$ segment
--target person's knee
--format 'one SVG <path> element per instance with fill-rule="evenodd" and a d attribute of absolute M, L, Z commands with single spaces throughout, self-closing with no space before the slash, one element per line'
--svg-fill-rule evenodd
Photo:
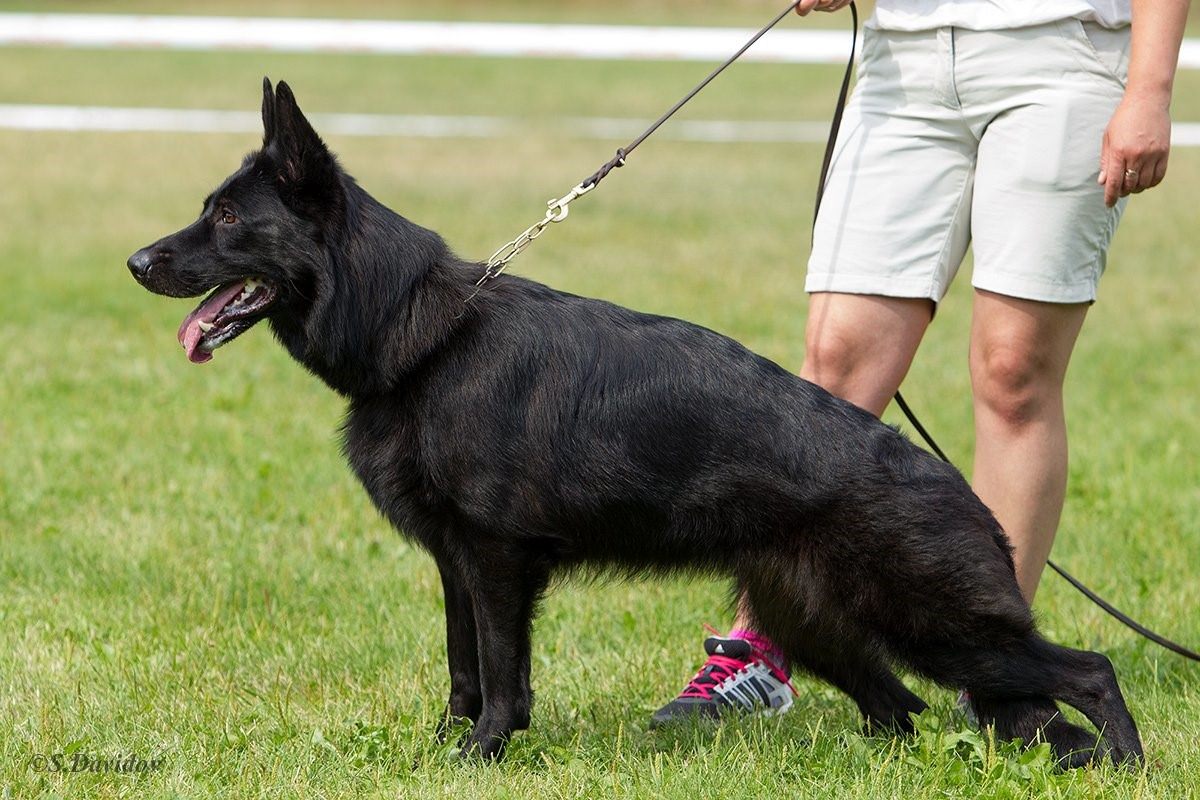
<path fill-rule="evenodd" d="M 875 414 L 880 415 L 905 374 L 932 314 L 932 301 L 920 299 L 814 293 L 806 330 L 806 354 L 800 377 L 818 384 L 830 392 Z"/>
<path fill-rule="evenodd" d="M 1047 414 L 1061 414 L 1061 376 L 1034 353 L 1020 347 L 1002 343 L 997 343 L 971 351 L 971 377 L 977 415 L 985 412 L 992 420 L 1012 429 L 1019 429 L 1046 418 Z"/>
<path fill-rule="evenodd" d="M 858 373 L 862 368 L 863 357 L 858 346 L 851 339 L 826 331 L 816 332 L 809 330 L 806 336 L 806 350 L 801 375 L 837 396 L 845 397 L 855 385 Z"/>

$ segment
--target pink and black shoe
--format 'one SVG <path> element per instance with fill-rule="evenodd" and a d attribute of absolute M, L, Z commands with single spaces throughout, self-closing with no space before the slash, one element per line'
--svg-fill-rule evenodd
<path fill-rule="evenodd" d="M 653 728 L 688 719 L 711 719 L 730 712 L 769 715 L 783 714 L 792 706 L 794 692 L 782 656 L 766 638 L 747 632 L 734 630 L 728 638 L 714 636 L 705 640 L 704 645 L 708 659 L 679 695 L 652 715 L 649 727 Z"/>

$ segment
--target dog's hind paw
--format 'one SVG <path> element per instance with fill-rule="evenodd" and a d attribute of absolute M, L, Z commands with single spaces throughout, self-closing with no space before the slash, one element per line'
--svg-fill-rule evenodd
<path fill-rule="evenodd" d="M 1059 766 L 1065 769 L 1083 768 L 1097 765 L 1112 756 L 1112 752 L 1105 742 L 1094 733 L 1057 717 L 1045 725 L 1039 733 L 1050 744 Z"/>

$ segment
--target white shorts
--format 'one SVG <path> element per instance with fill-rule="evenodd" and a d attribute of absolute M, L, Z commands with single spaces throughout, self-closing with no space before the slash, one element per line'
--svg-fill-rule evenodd
<path fill-rule="evenodd" d="M 940 302 L 972 242 L 974 250 L 974 287 L 1024 299 L 1063 303 L 1092 302 L 1106 261 L 1106 252 L 1125 204 L 1106 209 L 1097 179 L 1102 134 L 1122 97 L 1128 63 L 1129 28 L 1111 30 L 1069 19 L 1032 27 L 991 32 L 950 28 L 913 32 L 866 29 L 856 88 L 846 109 L 815 231 L 805 290 L 927 298 Z"/>

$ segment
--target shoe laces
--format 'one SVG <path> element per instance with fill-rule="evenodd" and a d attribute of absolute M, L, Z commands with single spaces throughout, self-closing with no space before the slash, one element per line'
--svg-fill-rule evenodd
<path fill-rule="evenodd" d="M 775 678 L 788 687 L 793 694 L 797 694 L 787 672 L 766 655 L 764 651 L 757 647 L 754 641 L 744 640 L 751 646 L 751 658 L 745 660 L 719 654 L 712 654 L 680 693 L 679 698 L 691 698 L 710 699 L 716 688 L 735 676 L 755 661 L 763 663 Z M 715 629 L 706 624 L 705 628 L 716 637 L 720 635 Z"/>
<path fill-rule="evenodd" d="M 683 698 L 694 698 L 711 699 L 714 690 L 747 666 L 749 662 L 722 655 L 711 655 L 700 669 L 684 688 L 679 696 Z"/>

